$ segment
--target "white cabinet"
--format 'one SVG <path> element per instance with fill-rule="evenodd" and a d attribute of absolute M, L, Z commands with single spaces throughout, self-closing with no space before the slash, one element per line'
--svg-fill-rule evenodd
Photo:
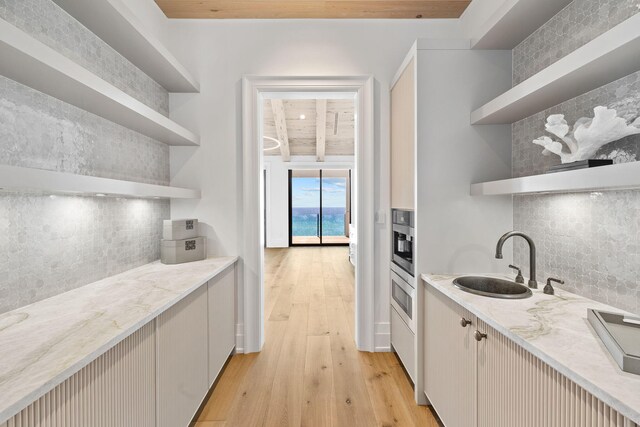
<path fill-rule="evenodd" d="M 207 285 L 205 284 L 157 317 L 157 346 L 158 410 L 157 425 L 162 427 L 188 426 L 209 388 L 208 373 L 208 314 Z"/>
<path fill-rule="evenodd" d="M 637 425 L 544 362 L 474 316 L 462 307 L 428 285 L 425 292 L 424 359 L 424 391 L 437 413 L 447 427 L 577 427 L 592 426 L 615 427 L 637 427 Z M 472 322 L 463 327 L 462 320 Z"/>
<path fill-rule="evenodd" d="M 235 268 L 232 266 L 215 278 L 208 282 L 208 333 L 209 337 L 208 341 L 209 355 L 209 385 L 213 384 L 225 363 L 235 346 L 235 325 L 236 321 L 235 310 Z"/>
<path fill-rule="evenodd" d="M 391 343 L 406 370 L 414 384 L 416 379 L 415 358 L 415 335 L 400 316 L 393 305 L 391 307 L 391 317 L 390 321 L 391 327 Z"/>
<path fill-rule="evenodd" d="M 426 395 L 440 417 L 447 427 L 469 427 L 475 425 L 476 385 L 476 342 L 473 337 L 476 320 L 474 316 L 432 288 L 428 286 L 425 293 L 425 302 L 424 355 L 425 359 L 424 382 Z"/>
<path fill-rule="evenodd" d="M 416 102 L 415 59 L 411 59 L 409 63 L 404 69 L 391 89 L 390 95 L 391 99 L 391 208 L 414 209 L 415 205 L 415 130 Z"/>

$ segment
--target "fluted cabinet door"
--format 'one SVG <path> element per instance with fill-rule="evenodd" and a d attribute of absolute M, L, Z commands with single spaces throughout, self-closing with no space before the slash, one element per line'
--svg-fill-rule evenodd
<path fill-rule="evenodd" d="M 637 425 L 632 422 L 572 381 L 494 329 L 479 320 L 478 329 L 488 336 L 478 343 L 478 427 L 584 427 L 588 426 L 609 427 L 633 427 Z"/>
<path fill-rule="evenodd" d="M 227 359 L 235 347 L 235 308 L 236 304 L 235 299 L 235 267 L 232 266 L 219 276 L 209 281 L 208 286 L 208 310 L 209 352 L 209 384 L 211 385 L 216 379 Z"/>
<path fill-rule="evenodd" d="M 0 426 L 1 427 L 155 427 L 156 423 L 156 362 L 155 321 L 151 321 L 113 347 L 66 380 L 28 406 Z"/>
<path fill-rule="evenodd" d="M 476 342 L 473 336 L 477 319 L 467 311 L 431 287 L 426 287 L 425 304 L 424 353 L 425 363 L 424 378 L 425 390 L 427 397 L 442 420 L 447 427 L 472 427 L 476 425 Z M 465 326 L 460 323 L 462 319 L 472 322 Z"/>
<path fill-rule="evenodd" d="M 157 402 L 158 412 L 158 427 L 183 427 L 188 425 L 208 391 L 208 368 L 207 285 L 205 284 L 159 316 L 157 320 L 157 334 L 158 398 Z"/>

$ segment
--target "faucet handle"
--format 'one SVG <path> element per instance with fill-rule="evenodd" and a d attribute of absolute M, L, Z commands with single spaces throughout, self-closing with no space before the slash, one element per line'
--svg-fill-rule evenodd
<path fill-rule="evenodd" d="M 509 267 L 515 270 L 517 270 L 517 275 L 514 282 L 524 284 L 524 278 L 522 275 L 521 269 L 519 267 L 510 264 Z"/>
<path fill-rule="evenodd" d="M 552 285 L 551 286 L 551 282 L 555 282 L 561 284 L 565 284 L 564 280 L 549 277 L 545 286 L 543 290 L 544 293 L 549 295 L 553 295 L 554 293 L 554 289 Z"/>

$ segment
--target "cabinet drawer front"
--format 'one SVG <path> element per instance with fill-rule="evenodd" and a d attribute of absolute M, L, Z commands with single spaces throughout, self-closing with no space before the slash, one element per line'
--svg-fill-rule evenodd
<path fill-rule="evenodd" d="M 480 320 L 478 328 L 488 336 L 478 344 L 478 427 L 510 427 L 514 426 L 527 427 L 584 427 L 588 426 L 609 427 L 637 427 L 636 424 L 627 419 L 569 379 Z"/>

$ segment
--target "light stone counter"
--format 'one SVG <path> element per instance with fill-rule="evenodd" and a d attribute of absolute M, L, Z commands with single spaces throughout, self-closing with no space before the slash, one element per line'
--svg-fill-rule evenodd
<path fill-rule="evenodd" d="M 457 276 L 428 275 L 422 274 L 422 280 L 474 314 L 480 319 L 555 369 L 634 422 L 640 424 L 640 376 L 623 372 L 612 358 L 587 320 L 587 308 L 593 308 L 622 313 L 626 312 L 556 288 L 556 295 L 547 295 L 542 292 L 543 283 L 539 284 L 540 289 L 533 291 L 533 297 L 519 300 L 509 300 L 484 297 L 465 292 L 453 286 L 452 281 Z"/>
<path fill-rule="evenodd" d="M 178 265 L 165 265 L 155 262 L 0 315 L 0 424 L 49 391 L 192 292 L 236 262 L 238 257 L 222 257 Z"/>

